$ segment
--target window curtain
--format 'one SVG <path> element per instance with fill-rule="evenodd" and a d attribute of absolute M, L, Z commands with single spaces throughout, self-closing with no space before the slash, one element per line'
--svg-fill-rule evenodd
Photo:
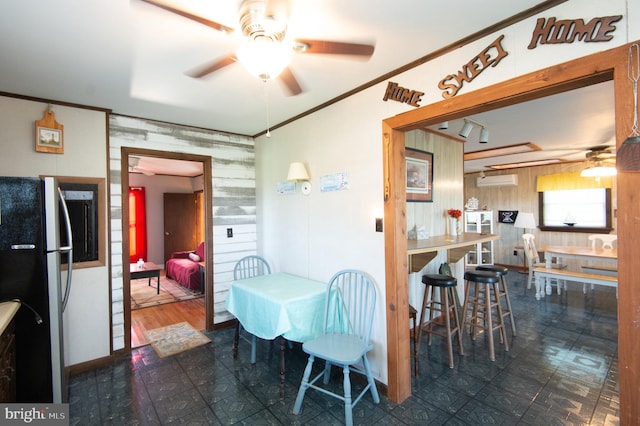
<path fill-rule="evenodd" d="M 130 262 L 135 263 L 139 259 L 148 260 L 147 255 L 146 214 L 145 201 L 145 187 L 129 187 L 129 246 Z"/>
<path fill-rule="evenodd" d="M 571 173 L 565 173 L 537 176 L 537 192 L 551 191 L 556 190 L 573 190 L 580 189 L 603 188 L 612 188 L 613 184 L 613 177 L 584 177 L 580 176 L 580 172 L 575 172 Z"/>

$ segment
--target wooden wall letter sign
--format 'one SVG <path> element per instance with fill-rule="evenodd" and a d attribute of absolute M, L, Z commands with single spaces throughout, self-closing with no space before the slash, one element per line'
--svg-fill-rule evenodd
<path fill-rule="evenodd" d="M 63 135 L 63 125 L 56 122 L 54 114 L 50 109 L 47 109 L 42 120 L 35 121 L 35 148 L 37 152 L 41 152 L 61 154 L 64 154 Z"/>
<path fill-rule="evenodd" d="M 552 17 L 545 21 L 545 18 L 538 18 L 528 49 L 533 49 L 537 47 L 537 44 L 551 44 L 572 43 L 577 39 L 586 42 L 604 42 L 609 41 L 614 37 L 611 33 L 617 29 L 613 24 L 622 19 L 622 15 L 614 15 L 616 16 L 599 17 L 593 18 L 586 25 L 583 19 L 563 20 L 556 21 L 556 17 Z"/>
<path fill-rule="evenodd" d="M 400 86 L 394 82 L 389 82 L 384 95 L 383 100 L 386 101 L 389 99 L 403 103 L 406 103 L 413 106 L 418 107 L 424 92 L 421 92 L 404 88 Z"/>
<path fill-rule="evenodd" d="M 495 67 L 508 54 L 503 48 L 501 43 L 505 35 L 501 35 L 478 55 L 465 64 L 457 74 L 452 74 L 448 75 L 439 82 L 438 86 L 443 92 L 442 97 L 446 99 L 455 96 L 462 87 L 464 82 L 470 82 L 490 66 Z"/>

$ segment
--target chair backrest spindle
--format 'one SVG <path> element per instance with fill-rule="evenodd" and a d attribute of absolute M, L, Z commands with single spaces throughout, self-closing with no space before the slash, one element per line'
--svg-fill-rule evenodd
<path fill-rule="evenodd" d="M 233 272 L 234 276 L 234 280 L 249 278 L 262 275 L 266 275 L 271 273 L 270 267 L 267 261 L 263 257 L 252 255 L 251 256 L 247 256 L 239 260 L 236 264 Z"/>
<path fill-rule="evenodd" d="M 325 333 L 342 334 L 356 335 L 368 345 L 370 337 L 376 300 L 376 292 L 373 281 L 369 275 L 361 271 L 353 270 L 344 270 L 335 274 L 330 280 L 326 295 L 324 326 Z"/>

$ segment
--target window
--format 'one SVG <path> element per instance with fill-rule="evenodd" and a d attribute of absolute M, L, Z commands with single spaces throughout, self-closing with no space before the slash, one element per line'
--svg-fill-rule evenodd
<path fill-rule="evenodd" d="M 611 210 L 612 212 L 611 189 L 607 188 L 588 188 L 584 189 L 556 190 L 539 191 L 539 205 L 540 229 L 546 231 L 605 233 L 609 233 L 612 229 Z"/>

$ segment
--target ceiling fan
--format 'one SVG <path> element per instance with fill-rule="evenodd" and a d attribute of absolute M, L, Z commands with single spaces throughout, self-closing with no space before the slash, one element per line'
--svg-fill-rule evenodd
<path fill-rule="evenodd" d="M 239 28 L 233 28 L 173 7 L 155 0 L 140 0 L 147 3 L 225 33 L 231 33 L 240 30 L 245 40 L 238 51 L 213 60 L 187 73 L 194 78 L 201 78 L 238 61 L 245 65 L 248 71 L 264 81 L 277 77 L 281 80 L 291 95 L 299 95 L 303 90 L 288 65 L 290 53 L 326 54 L 367 57 L 373 56 L 374 45 L 310 39 L 287 39 L 286 33 L 290 7 L 289 0 L 242 0 L 239 10 Z"/>
<path fill-rule="evenodd" d="M 599 146 L 590 149 L 585 155 L 588 162 L 589 166 L 581 172 L 581 176 L 586 177 L 594 177 L 598 178 L 602 176 L 614 176 L 617 172 L 615 165 L 615 153 L 611 147 L 603 146 Z"/>
<path fill-rule="evenodd" d="M 612 148 L 607 146 L 597 146 L 599 147 L 594 147 L 590 149 L 585 155 L 586 159 L 595 162 L 615 162 L 616 155 Z"/>

